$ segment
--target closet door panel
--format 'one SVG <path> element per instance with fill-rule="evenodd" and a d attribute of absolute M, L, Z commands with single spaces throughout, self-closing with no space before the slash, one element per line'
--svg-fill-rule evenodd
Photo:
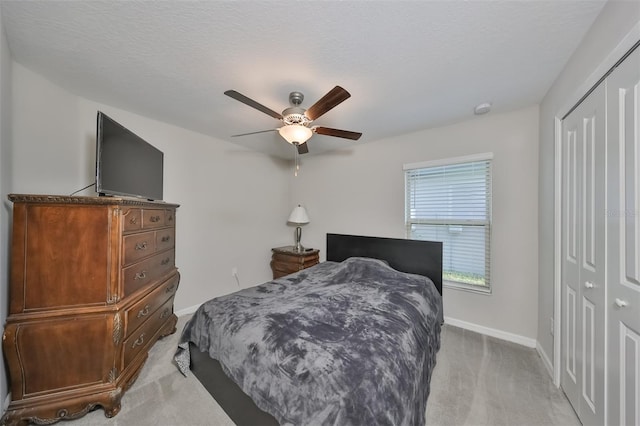
<path fill-rule="evenodd" d="M 608 269 L 609 340 L 608 391 L 610 406 L 607 423 L 614 425 L 640 424 L 640 134 L 640 50 L 636 49 L 609 77 L 607 82 L 608 122 L 608 211 L 608 247 L 610 263 Z"/>
<path fill-rule="evenodd" d="M 584 425 L 602 425 L 605 418 L 605 340 L 606 252 L 605 217 L 606 171 L 605 167 L 606 109 L 605 87 L 602 83 L 562 122 L 565 129 L 563 179 L 563 251 L 562 276 L 563 294 L 566 298 L 564 321 L 563 351 L 566 370 L 562 386 Z"/>
<path fill-rule="evenodd" d="M 601 425 L 605 423 L 605 376 L 606 344 L 605 338 L 606 308 L 606 217 L 603 213 L 606 207 L 606 86 L 601 83 L 579 107 L 579 114 L 582 127 L 580 140 L 582 151 L 580 219 L 580 273 L 582 324 L 582 345 L 583 361 L 581 375 L 581 395 L 580 418 L 584 425 Z"/>
<path fill-rule="evenodd" d="M 579 211 L 580 193 L 580 180 L 582 163 L 581 159 L 582 151 L 578 142 L 579 136 L 579 122 L 578 115 L 572 115 L 563 121 L 562 138 L 562 246 L 562 273 L 561 277 L 562 287 L 563 307 L 562 318 L 563 323 L 562 334 L 562 370 L 561 380 L 563 389 L 574 407 L 578 407 L 580 402 L 580 390 L 579 373 L 582 369 L 581 332 L 581 324 L 580 317 L 582 313 L 579 307 L 580 298 L 579 275 L 579 241 L 580 219 Z"/>

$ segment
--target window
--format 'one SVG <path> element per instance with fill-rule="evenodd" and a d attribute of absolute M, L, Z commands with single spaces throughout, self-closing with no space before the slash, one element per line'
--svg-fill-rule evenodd
<path fill-rule="evenodd" d="M 407 237 L 411 239 L 439 241 L 443 242 L 443 280 L 446 285 L 490 293 L 491 181 L 491 167 L 492 153 L 428 162 L 404 165 L 405 175 L 406 203 L 405 213 L 406 219 Z"/>

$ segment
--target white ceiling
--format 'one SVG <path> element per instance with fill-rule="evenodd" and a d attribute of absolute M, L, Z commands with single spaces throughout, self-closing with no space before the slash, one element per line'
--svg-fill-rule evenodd
<path fill-rule="evenodd" d="M 14 60 L 80 96 L 287 159 L 293 156 L 293 149 L 274 132 L 236 138 L 229 135 L 279 127 L 280 122 L 222 94 L 232 88 L 278 112 L 288 107 L 288 92 L 301 91 L 306 96 L 302 106 L 307 108 L 337 84 L 343 86 L 353 96 L 317 120 L 314 124 L 364 133 L 358 142 L 314 134 L 309 143 L 310 154 L 382 139 L 471 118 L 475 104 L 493 102 L 493 112 L 503 112 L 539 103 L 600 11 L 605 1 L 457 1 L 122 1 L 0 1 L 9 47 Z"/>

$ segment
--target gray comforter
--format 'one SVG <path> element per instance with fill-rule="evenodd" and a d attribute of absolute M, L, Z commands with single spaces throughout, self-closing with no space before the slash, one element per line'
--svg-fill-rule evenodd
<path fill-rule="evenodd" d="M 440 344 L 441 298 L 431 281 L 424 277 L 398 272 L 382 261 L 364 258 L 350 258 L 341 263 L 325 262 L 294 274 L 206 302 L 198 310 L 184 328 L 176 358 L 179 367 L 186 376 L 189 363 L 189 341 L 219 361 L 226 373 L 263 410 L 273 415 L 281 424 L 310 425 L 424 425 L 430 378 Z"/>

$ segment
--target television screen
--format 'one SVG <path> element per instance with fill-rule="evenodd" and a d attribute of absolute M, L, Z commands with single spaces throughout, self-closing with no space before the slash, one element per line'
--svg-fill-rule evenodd
<path fill-rule="evenodd" d="M 136 135 L 101 112 L 97 114 L 96 174 L 96 191 L 101 195 L 117 195 L 130 196 L 155 200 L 163 200 L 163 153 Z"/>

